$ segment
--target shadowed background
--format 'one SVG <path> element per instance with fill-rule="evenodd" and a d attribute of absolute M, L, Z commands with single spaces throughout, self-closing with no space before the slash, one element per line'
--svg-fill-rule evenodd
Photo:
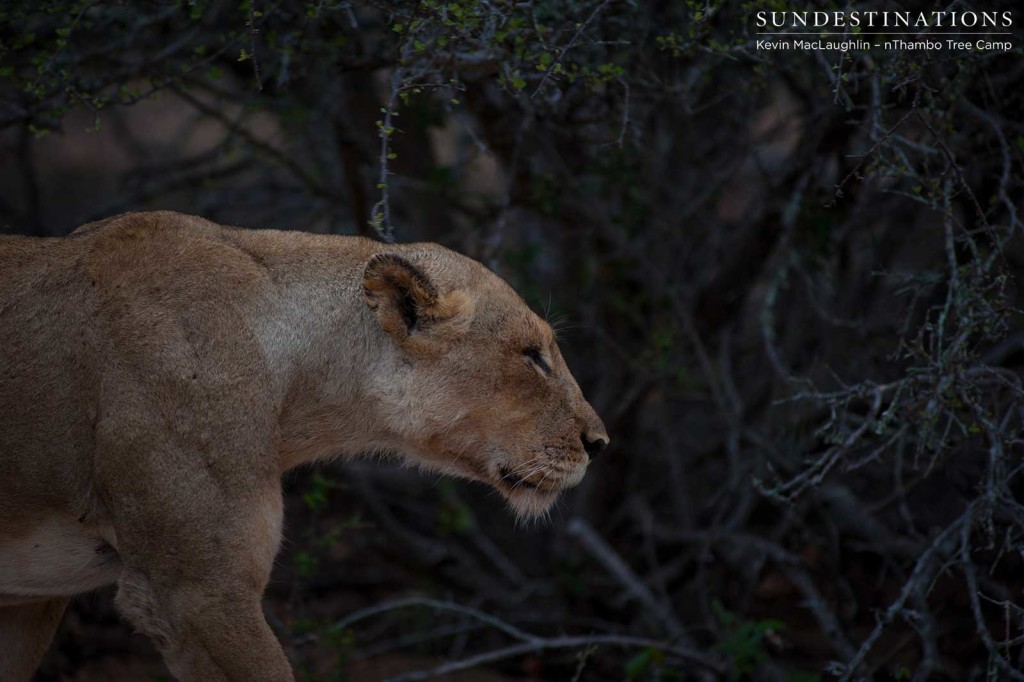
<path fill-rule="evenodd" d="M 753 3 L 582 1 L 193 2 L 6 2 L 0 6 L 0 232 L 62 236 L 84 222 L 129 210 L 176 209 L 230 224 L 439 242 L 486 262 L 559 328 L 567 361 L 612 434 L 612 446 L 544 523 L 518 528 L 498 497 L 483 488 L 366 461 L 289 473 L 286 539 L 268 594 L 266 612 L 302 679 L 616 680 L 1024 679 L 1022 450 L 1024 338 L 1017 279 L 1023 263 L 1024 68 L 1016 25 L 1013 51 L 758 51 Z M 76 600 L 39 677 L 43 680 L 166 679 L 158 654 L 117 617 L 106 590 Z M 1010 2 L 950 8 L 1002 13 Z M 871 1 L 861 9 L 936 9 Z"/>

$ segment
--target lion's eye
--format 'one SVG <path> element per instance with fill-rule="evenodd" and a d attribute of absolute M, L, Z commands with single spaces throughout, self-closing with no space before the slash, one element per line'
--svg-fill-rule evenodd
<path fill-rule="evenodd" d="M 535 347 L 529 347 L 524 352 L 525 356 L 546 374 L 551 374 L 551 368 L 547 361 L 546 361 L 539 348 Z"/>

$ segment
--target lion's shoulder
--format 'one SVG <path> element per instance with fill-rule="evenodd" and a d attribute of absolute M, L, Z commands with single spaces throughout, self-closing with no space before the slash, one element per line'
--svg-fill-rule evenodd
<path fill-rule="evenodd" d="M 207 232 L 224 228 L 202 217 L 167 210 L 128 212 L 83 224 L 68 235 L 73 239 L 102 235 L 133 235 L 140 236 L 152 233 L 170 234 L 176 232 Z"/>

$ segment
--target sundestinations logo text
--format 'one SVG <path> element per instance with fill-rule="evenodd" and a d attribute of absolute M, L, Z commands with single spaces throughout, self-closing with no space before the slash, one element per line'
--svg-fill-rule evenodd
<path fill-rule="evenodd" d="M 753 18 L 758 37 L 756 44 L 757 50 L 819 50 L 845 52 L 849 51 L 892 50 L 1011 51 L 1013 47 L 1012 32 L 1014 17 L 1012 11 L 881 11 L 869 10 L 823 11 L 806 10 L 772 11 L 756 11 Z"/>
<path fill-rule="evenodd" d="M 915 12 L 907 11 L 852 11 L 757 11 L 755 24 L 759 29 L 806 28 L 824 29 L 853 28 L 944 28 L 949 29 L 1010 28 L 1014 25 L 1011 11 L 998 12 L 948 11 Z"/>

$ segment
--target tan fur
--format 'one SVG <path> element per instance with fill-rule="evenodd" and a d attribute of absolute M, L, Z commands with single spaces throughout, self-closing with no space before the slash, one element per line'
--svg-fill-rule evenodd
<path fill-rule="evenodd" d="M 68 598 L 63 597 L 47 600 L 41 600 L 15 605 L 0 605 L 0 680 L 22 680 L 29 679 L 45 653 L 64 613 Z"/>
<path fill-rule="evenodd" d="M 262 616 L 260 601 L 281 536 L 280 474 L 298 464 L 330 457 L 389 452 L 425 468 L 478 480 L 496 488 L 522 517 L 544 514 L 562 490 L 579 482 L 589 461 L 583 442 L 607 443 L 604 426 L 578 390 L 550 330 L 504 282 L 477 263 L 434 244 L 385 245 L 359 238 L 226 228 L 192 216 L 161 212 L 128 214 L 91 224 L 65 239 L 0 238 L 0 600 L 0 680 L 27 680 L 53 633 L 68 596 L 117 580 L 119 610 L 159 646 L 173 674 L 183 680 L 291 680 L 289 665 Z"/>

